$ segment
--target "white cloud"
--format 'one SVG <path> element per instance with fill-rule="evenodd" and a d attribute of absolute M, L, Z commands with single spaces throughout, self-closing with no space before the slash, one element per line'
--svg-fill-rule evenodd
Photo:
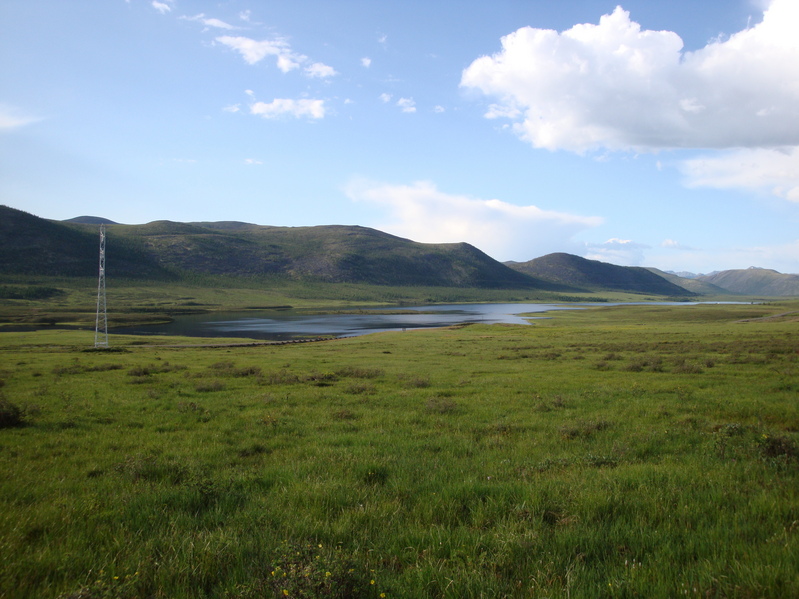
<path fill-rule="evenodd" d="M 441 113 L 445 112 L 445 108 L 444 107 L 440 105 L 436 105 L 433 110 L 436 113 Z"/>
<path fill-rule="evenodd" d="M 303 62 L 307 60 L 306 56 L 296 54 L 291 52 L 281 54 L 277 56 L 277 66 L 284 74 L 298 68 L 301 64 Z"/>
<path fill-rule="evenodd" d="M 562 32 L 524 27 L 502 38 L 501 52 L 476 59 L 462 74 L 461 86 L 479 90 L 498 101 L 489 108 L 486 117 L 513 119 L 515 133 L 535 147 L 583 152 L 604 148 L 615 150 L 653 150 L 661 148 L 769 148 L 799 145 L 799 35 L 799 3 L 794 0 L 772 0 L 761 23 L 693 52 L 683 52 L 683 42 L 675 32 L 642 30 L 620 6 L 596 24 L 581 24 Z"/>
<path fill-rule="evenodd" d="M 244 164 L 247 165 L 261 165 L 264 163 L 261 161 L 256 159 L 250 158 L 248 158 L 244 160 Z"/>
<path fill-rule="evenodd" d="M 156 0 L 152 0 L 151 4 L 154 8 L 162 14 L 167 14 L 165 13 L 171 12 L 172 8 L 169 4 Z M 171 0 L 166 1 L 171 2 Z"/>
<path fill-rule="evenodd" d="M 42 120 L 41 118 L 32 116 L 24 113 L 15 107 L 4 104 L 0 104 L 0 131 L 16 129 Z"/>
<path fill-rule="evenodd" d="M 603 219 L 544 210 L 532 205 L 519 206 L 496 199 L 484 200 L 441 192 L 430 182 L 416 182 L 411 185 L 393 185 L 354 180 L 346 189 L 347 195 L 353 200 L 373 203 L 387 210 L 388 222 L 377 225 L 379 229 L 420 242 L 433 243 L 468 242 L 496 259 L 525 261 L 551 252 L 573 250 L 578 247 L 571 239 L 578 232 L 600 225 Z"/>
<path fill-rule="evenodd" d="M 397 101 L 396 105 L 401 108 L 402 112 L 407 113 L 415 113 L 416 111 L 415 101 L 411 98 L 401 98 Z"/>
<path fill-rule="evenodd" d="M 249 10 L 243 10 L 238 15 L 240 19 L 246 22 L 249 22 L 251 17 L 251 11 Z"/>
<path fill-rule="evenodd" d="M 334 76 L 338 74 L 333 68 L 329 66 L 322 63 L 316 62 L 305 68 L 305 71 L 308 76 L 315 78 L 326 78 Z"/>
<path fill-rule="evenodd" d="M 688 186 L 722 188 L 739 188 L 766 191 L 778 197 L 794 202 L 799 202 L 799 148 L 794 147 L 783 149 L 741 149 L 723 153 L 715 156 L 704 156 L 682 162 L 682 171 L 688 177 Z"/>
<path fill-rule="evenodd" d="M 601 244 L 587 244 L 585 258 L 593 260 L 597 260 L 622 265 L 640 266 L 644 261 L 644 250 L 649 249 L 650 246 L 623 239 L 612 238 Z"/>
<path fill-rule="evenodd" d="M 285 116 L 295 117 L 296 118 L 307 117 L 311 119 L 322 119 L 326 114 L 326 109 L 324 104 L 324 100 L 314 99 L 276 99 L 269 103 L 261 102 L 256 102 L 250 106 L 250 110 L 251 114 L 260 116 L 267 119 L 279 118 Z"/>
<path fill-rule="evenodd" d="M 208 18 L 202 13 L 191 17 L 184 16 L 180 17 L 183 20 L 200 22 L 207 27 L 211 27 L 228 30 L 239 29 L 237 27 L 215 18 Z"/>
<path fill-rule="evenodd" d="M 251 65 L 255 65 L 267 57 L 272 56 L 276 58 L 276 65 L 283 73 L 287 73 L 298 68 L 309 61 L 308 57 L 293 51 L 287 41 L 280 38 L 259 41 L 243 36 L 221 36 L 216 38 L 216 41 L 240 53 L 244 60 Z M 338 74 L 333 68 L 320 62 L 309 64 L 303 71 L 310 77 L 326 78 Z"/>
<path fill-rule="evenodd" d="M 694 252 L 700 251 L 699 249 L 691 246 L 685 245 L 676 240 L 672 239 L 665 239 L 660 243 L 660 247 L 671 251 Z"/>
<path fill-rule="evenodd" d="M 238 104 L 233 104 L 235 105 L 231 105 L 224 107 L 223 106 L 223 111 L 232 113 L 236 113 L 240 112 L 240 105 Z"/>
<path fill-rule="evenodd" d="M 247 63 L 253 65 L 259 62 L 268 56 L 278 56 L 290 52 L 287 42 L 279 39 L 258 41 L 241 36 L 221 36 L 216 38 L 216 41 L 239 52 Z"/>
<path fill-rule="evenodd" d="M 392 99 L 392 95 L 387 93 L 382 93 L 379 97 L 382 102 L 387 103 Z"/>
<path fill-rule="evenodd" d="M 360 62 L 363 67 L 368 68 L 369 68 L 372 62 L 371 58 L 367 57 L 363 57 Z"/>

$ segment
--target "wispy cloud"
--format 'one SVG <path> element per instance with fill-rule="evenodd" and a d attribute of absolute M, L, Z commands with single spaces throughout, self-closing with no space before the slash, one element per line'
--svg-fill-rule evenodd
<path fill-rule="evenodd" d="M 326 114 L 326 110 L 324 100 L 316 99 L 284 99 L 278 98 L 269 103 L 263 102 L 256 102 L 250 106 L 250 113 L 268 119 L 274 119 L 288 116 L 289 117 L 300 118 L 305 117 L 315 120 L 322 119 Z"/>
<path fill-rule="evenodd" d="M 256 159 L 250 158 L 248 158 L 244 160 L 244 164 L 247 165 L 261 165 L 264 163 L 261 161 Z"/>
<path fill-rule="evenodd" d="M 30 115 L 13 106 L 4 104 L 0 104 L 0 131 L 17 129 L 43 120 L 42 118 Z"/>
<path fill-rule="evenodd" d="M 332 77 L 338 74 L 333 68 L 322 63 L 317 62 L 310 65 L 305 68 L 305 72 L 309 77 L 318 78 L 327 78 Z"/>
<path fill-rule="evenodd" d="M 638 266 L 644 262 L 645 250 L 650 249 L 648 245 L 637 243 L 631 240 L 612 238 L 601 244 L 587 244 L 585 257 L 594 260 L 598 260 L 615 264 Z"/>
<path fill-rule="evenodd" d="M 242 36 L 221 36 L 216 38 L 216 41 L 238 52 L 248 64 L 252 65 L 256 64 L 268 56 L 274 56 L 279 57 L 283 55 L 290 54 L 290 49 L 288 44 L 285 40 L 279 39 L 258 41 Z"/>
<path fill-rule="evenodd" d="M 161 2 L 157 0 L 153 0 L 151 3 L 152 7 L 162 14 L 165 14 L 172 11 L 172 5 L 171 7 L 172 0 L 166 0 L 166 2 Z"/>
<path fill-rule="evenodd" d="M 554 251 L 579 251 L 580 246 L 571 239 L 581 231 L 600 225 L 603 219 L 545 210 L 532 205 L 518 206 L 496 199 L 485 200 L 441 192 L 433 183 L 421 181 L 408 185 L 393 185 L 360 180 L 351 182 L 345 191 L 352 200 L 372 203 L 385 209 L 387 213 L 386 222 L 374 223 L 379 229 L 417 241 L 430 243 L 467 242 L 484 251 L 496 259 L 525 261 Z"/>
<path fill-rule="evenodd" d="M 403 97 L 398 100 L 396 104 L 404 113 L 416 113 L 416 108 L 415 101 L 411 98 L 405 98 Z"/>
<path fill-rule="evenodd" d="M 682 165 L 682 171 L 687 177 L 688 186 L 720 188 L 741 188 L 768 192 L 778 197 L 794 202 L 799 202 L 799 146 L 782 149 L 742 149 L 725 152 L 720 155 L 707 155 L 685 161 Z"/>
<path fill-rule="evenodd" d="M 677 241 L 672 239 L 665 239 L 659 246 L 666 249 L 675 250 L 682 250 L 693 251 L 697 249 L 690 246 L 684 245 Z"/>
<path fill-rule="evenodd" d="M 372 62 L 371 58 L 367 57 L 363 57 L 360 61 L 362 66 L 366 68 L 370 67 Z"/>
<path fill-rule="evenodd" d="M 179 18 L 183 20 L 192 21 L 201 23 L 209 28 L 215 28 L 227 30 L 232 30 L 239 29 L 239 27 L 234 26 L 216 18 L 208 18 L 205 14 L 201 13 L 192 17 L 184 16 Z"/>
<path fill-rule="evenodd" d="M 248 64 L 255 65 L 270 55 L 276 58 L 276 65 L 282 72 L 287 73 L 298 68 L 310 60 L 307 56 L 294 52 L 287 41 L 281 38 L 262 40 L 256 40 L 242 36 L 221 36 L 216 38 L 216 41 L 238 52 Z M 305 67 L 304 71 L 308 77 L 325 78 L 334 76 L 338 73 L 331 67 L 320 62 L 314 62 Z"/>

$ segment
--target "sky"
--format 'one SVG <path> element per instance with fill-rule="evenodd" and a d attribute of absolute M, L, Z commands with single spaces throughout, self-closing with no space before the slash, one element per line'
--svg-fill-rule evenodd
<path fill-rule="evenodd" d="M 120 223 L 238 221 L 277 226 L 362 225 L 425 243 L 468 242 L 500 261 L 525 261 L 557 251 L 617 264 L 699 273 L 752 266 L 799 274 L 799 0 L 361 0 L 1 0 L 0 5 L 0 203 L 57 221 L 84 215 L 101 216 Z"/>

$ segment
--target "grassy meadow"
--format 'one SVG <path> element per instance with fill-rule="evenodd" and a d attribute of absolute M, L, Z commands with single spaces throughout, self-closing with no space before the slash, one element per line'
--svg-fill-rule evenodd
<path fill-rule="evenodd" d="M 555 312 L 531 326 L 483 325 L 391 333 L 297 345 L 228 347 L 168 347 L 174 340 L 111 336 L 112 351 L 93 351 L 93 331 L 0 332 L 0 598 L 90 598 L 423 597 L 799 597 L 799 301 L 761 305 L 626 306 Z"/>

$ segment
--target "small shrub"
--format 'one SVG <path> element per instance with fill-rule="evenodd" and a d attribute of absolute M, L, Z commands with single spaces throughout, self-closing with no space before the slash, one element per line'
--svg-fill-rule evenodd
<path fill-rule="evenodd" d="M 563 438 L 570 440 L 581 438 L 587 438 L 591 436 L 595 433 L 609 428 L 612 424 L 604 420 L 598 420 L 596 421 L 586 421 L 580 422 L 570 425 L 565 425 L 560 428 L 560 433 Z"/>
<path fill-rule="evenodd" d="M 141 586 L 142 582 L 139 577 L 138 571 L 132 575 L 114 576 L 101 570 L 99 573 L 90 572 L 90 578 L 94 580 L 89 584 L 72 593 L 59 595 L 57 599 L 103 599 L 107 598 L 122 599 L 134 599 L 142 596 Z"/>
<path fill-rule="evenodd" d="M 245 458 L 250 457 L 261 454 L 268 453 L 269 450 L 263 445 L 258 443 L 255 443 L 243 449 L 238 452 L 239 457 Z"/>
<path fill-rule="evenodd" d="M 72 374 L 79 374 L 85 371 L 82 365 L 76 363 L 68 366 L 60 366 L 53 368 L 52 373 L 57 376 Z"/>
<path fill-rule="evenodd" d="M 260 376 L 262 371 L 259 367 L 253 366 L 237 368 L 233 362 L 226 361 L 224 362 L 218 362 L 210 365 L 209 369 L 214 371 L 217 375 L 235 377 Z"/>
<path fill-rule="evenodd" d="M 357 415 L 350 410 L 344 409 L 334 412 L 332 415 L 333 418 L 339 420 L 353 420 L 357 418 Z"/>
<path fill-rule="evenodd" d="M 640 359 L 635 359 L 623 367 L 623 370 L 630 372 L 640 372 L 644 370 L 645 364 L 645 360 L 638 358 Z"/>
<path fill-rule="evenodd" d="M 328 386 L 338 380 L 338 376 L 332 372 L 313 372 L 313 373 L 306 375 L 303 380 L 319 387 Z"/>
<path fill-rule="evenodd" d="M 217 380 L 213 380 L 209 381 L 198 382 L 194 389 L 198 392 L 212 392 L 221 391 L 226 388 L 225 384 L 221 381 Z"/>
<path fill-rule="evenodd" d="M 292 373 L 285 369 L 267 373 L 259 380 L 264 384 L 270 385 L 291 384 L 295 384 L 300 382 L 300 378 L 296 374 Z"/>
<path fill-rule="evenodd" d="M 385 485 L 389 477 L 389 471 L 386 467 L 378 465 L 371 465 L 371 466 L 359 468 L 358 477 L 364 484 L 381 486 Z"/>
<path fill-rule="evenodd" d="M 384 375 L 384 370 L 377 368 L 367 368 L 348 366 L 336 371 L 336 374 L 341 377 L 362 378 L 368 379 L 377 378 Z"/>
<path fill-rule="evenodd" d="M 679 361 L 677 365 L 673 368 L 672 372 L 676 374 L 699 374 L 703 372 L 702 368 L 699 364 L 695 363 L 691 363 L 684 361 Z"/>
<path fill-rule="evenodd" d="M 573 465 L 574 461 L 569 458 L 547 458 L 536 466 L 535 470 L 538 472 L 546 472 L 552 470 L 564 470 Z"/>
<path fill-rule="evenodd" d="M 439 414 L 451 414 L 459 411 L 459 406 L 454 400 L 447 398 L 441 398 L 437 397 L 428 399 L 425 405 L 425 409 L 427 412 Z"/>
<path fill-rule="evenodd" d="M 18 427 L 24 425 L 22 410 L 15 404 L 9 401 L 5 397 L 0 397 L 0 428 L 5 428 Z"/>
<path fill-rule="evenodd" d="M 141 366 L 137 366 L 129 369 L 127 374 L 132 377 L 141 377 L 150 376 L 152 372 L 150 368 L 145 367 Z"/>
<path fill-rule="evenodd" d="M 120 370 L 125 367 L 121 364 L 117 363 L 111 363 L 107 364 L 103 364 L 90 367 L 86 368 L 86 372 L 102 372 L 116 370 Z"/>
<path fill-rule="evenodd" d="M 255 577 L 253 582 L 239 585 L 225 595 L 227 599 L 260 599 L 264 597 L 327 597 L 333 599 L 362 599 L 376 597 L 377 591 L 373 571 L 370 573 L 365 559 L 359 564 L 339 547 L 331 548 L 325 547 L 320 543 L 306 543 L 284 542 L 276 552 L 271 565 L 263 576 Z"/>
<path fill-rule="evenodd" d="M 363 394 L 370 395 L 376 392 L 375 386 L 370 383 L 359 382 L 354 382 L 347 386 L 346 392 L 350 394 Z"/>
<path fill-rule="evenodd" d="M 777 459 L 785 461 L 795 461 L 799 460 L 799 447 L 793 439 L 785 436 L 773 436 L 763 435 L 763 439 L 760 445 L 761 454 L 768 459 Z"/>
<path fill-rule="evenodd" d="M 426 388 L 430 386 L 430 381 L 428 378 L 420 377 L 410 377 L 402 375 L 399 377 L 404 387 L 409 388 Z"/>

